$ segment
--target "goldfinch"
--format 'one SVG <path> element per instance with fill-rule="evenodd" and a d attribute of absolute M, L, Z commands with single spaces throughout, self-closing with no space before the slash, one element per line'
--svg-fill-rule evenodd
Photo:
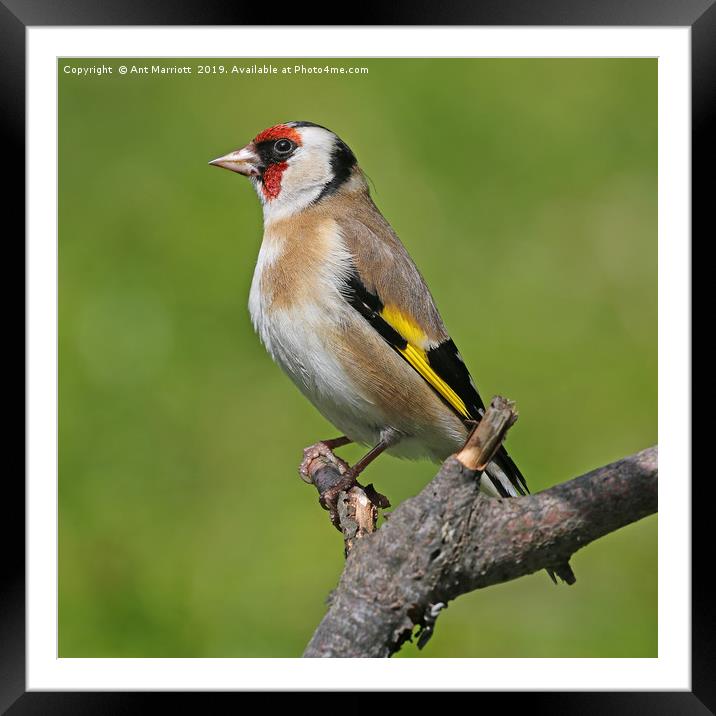
<path fill-rule="evenodd" d="M 346 474 L 352 480 L 383 451 L 406 458 L 427 458 L 440 463 L 462 446 L 472 425 L 484 412 L 484 404 L 457 348 L 448 333 L 426 283 L 405 248 L 370 196 L 368 184 L 352 150 L 334 132 L 312 122 L 294 121 L 266 128 L 245 146 L 209 163 L 249 177 L 263 206 L 264 232 L 250 291 L 249 309 L 253 325 L 268 352 L 307 398 L 345 436 L 315 444 L 306 455 L 325 454 L 335 459 L 331 450 L 353 441 L 371 448 Z M 506 497 L 527 494 L 526 481 L 503 447 L 484 473 L 480 488 L 492 496 Z M 571 569 L 563 578 L 570 582 Z"/>

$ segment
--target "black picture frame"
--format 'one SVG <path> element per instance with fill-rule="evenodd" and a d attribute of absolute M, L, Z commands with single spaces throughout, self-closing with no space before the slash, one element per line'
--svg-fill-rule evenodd
<path fill-rule="evenodd" d="M 713 163 L 709 139 L 716 125 L 716 0 L 514 0 L 440 3 L 396 2 L 380 5 L 369 2 L 350 6 L 351 15 L 339 22 L 323 4 L 302 3 L 299 14 L 287 4 L 285 14 L 275 2 L 269 15 L 262 4 L 228 3 L 217 0 L 190 1 L 148 0 L 143 3 L 119 0 L 0 0 L 0 91 L 2 95 L 3 163 L 8 181 L 4 196 L 3 227 L 15 226 L 17 233 L 5 228 L 5 249 L 22 243 L 14 238 L 24 231 L 25 33 L 27 26 L 188 25 L 266 25 L 265 19 L 297 18 L 305 25 L 345 24 L 350 25 L 613 26 L 679 26 L 691 28 L 692 94 L 692 219 L 694 237 L 699 231 L 707 241 L 707 214 L 713 202 L 710 175 Z M 181 698 L 181 708 L 194 711 L 205 698 L 220 699 L 227 704 L 242 694 L 25 692 L 25 630 L 24 485 L 17 472 L 7 470 L 3 484 L 3 567 L 0 612 L 0 712 L 16 715 L 40 713 L 132 713 L 169 705 L 158 701 Z M 485 699 L 498 700 L 500 707 L 528 708 L 532 713 L 566 714 L 701 714 L 716 713 L 716 611 L 708 584 L 711 569 L 710 540 L 705 530 L 712 488 L 708 474 L 693 480 L 692 589 L 692 690 L 688 692 L 596 692 L 479 694 L 480 708 L 485 709 Z M 690 456 L 684 455 L 684 470 L 689 470 Z M 7 268 L 21 265 L 7 261 Z"/>

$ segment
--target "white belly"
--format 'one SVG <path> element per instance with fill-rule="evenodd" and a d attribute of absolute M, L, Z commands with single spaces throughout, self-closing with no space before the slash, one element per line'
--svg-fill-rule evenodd
<path fill-rule="evenodd" d="M 321 277 L 316 276 L 316 294 L 324 298 L 280 308 L 272 304 L 270 293 L 262 288 L 262 271 L 274 257 L 263 243 L 252 282 L 249 300 L 249 308 L 253 324 L 262 342 L 271 356 L 303 393 L 330 422 L 356 442 L 372 445 L 376 443 L 385 424 L 375 406 L 363 396 L 349 377 L 328 345 L 328 337 L 340 328 L 341 322 L 354 317 L 348 314 L 352 310 L 346 303 L 344 307 L 330 279 L 325 279 L 319 289 Z"/>
<path fill-rule="evenodd" d="M 273 359 L 286 373 L 303 393 L 330 422 L 356 442 L 371 444 L 377 443 L 381 430 L 386 426 L 375 406 L 362 396 L 334 355 L 322 338 L 326 331 L 334 330 L 335 326 L 319 318 L 325 312 L 316 305 L 299 309 L 282 309 L 258 316 L 257 327 L 260 338 Z"/>

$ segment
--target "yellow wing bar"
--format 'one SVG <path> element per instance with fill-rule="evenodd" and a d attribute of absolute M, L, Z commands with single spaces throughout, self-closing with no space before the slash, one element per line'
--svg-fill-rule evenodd
<path fill-rule="evenodd" d="M 427 337 L 425 333 L 412 319 L 393 307 L 385 307 L 380 313 L 381 317 L 399 333 L 408 344 L 403 348 L 396 346 L 396 348 L 408 363 L 460 414 L 466 418 L 471 417 L 464 402 L 445 380 L 441 378 L 430 365 L 424 347 L 427 343 Z"/>
<path fill-rule="evenodd" d="M 426 353 L 420 349 L 408 344 L 408 346 L 400 352 L 415 370 L 451 405 L 462 415 L 466 418 L 470 417 L 468 412 L 464 403 L 454 390 L 442 379 L 441 379 L 428 363 Z"/>

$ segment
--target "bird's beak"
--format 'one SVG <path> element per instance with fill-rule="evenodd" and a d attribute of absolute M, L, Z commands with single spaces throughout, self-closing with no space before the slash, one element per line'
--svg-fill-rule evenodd
<path fill-rule="evenodd" d="M 213 160 L 208 163 L 211 165 L 218 166 L 238 173 L 247 176 L 259 176 L 260 159 L 252 144 L 250 144 L 238 150 Z"/>

